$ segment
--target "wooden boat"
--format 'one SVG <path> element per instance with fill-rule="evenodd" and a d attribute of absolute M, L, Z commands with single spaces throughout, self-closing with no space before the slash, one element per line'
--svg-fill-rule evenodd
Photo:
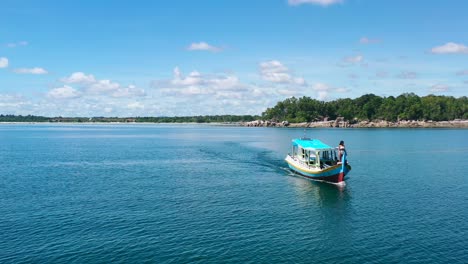
<path fill-rule="evenodd" d="M 315 180 L 324 181 L 334 183 L 340 183 L 344 182 L 346 176 L 352 168 L 348 163 L 345 149 L 340 160 L 338 160 L 337 149 L 329 146 L 317 139 L 302 138 L 292 140 L 292 152 L 286 156 L 285 160 L 288 164 L 290 169 L 304 177 Z"/>

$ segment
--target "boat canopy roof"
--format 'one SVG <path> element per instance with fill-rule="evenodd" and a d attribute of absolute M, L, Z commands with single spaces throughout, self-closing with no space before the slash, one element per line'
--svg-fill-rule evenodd
<path fill-rule="evenodd" d="M 302 147 L 303 149 L 316 150 L 333 149 L 333 148 L 324 143 L 317 139 L 295 139 L 293 140 L 292 141 L 293 145 L 296 145 Z"/>

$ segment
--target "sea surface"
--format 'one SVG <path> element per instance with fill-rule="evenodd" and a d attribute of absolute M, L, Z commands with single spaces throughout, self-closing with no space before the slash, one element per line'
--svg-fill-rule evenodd
<path fill-rule="evenodd" d="M 325 129 L 255 128 L 203 125 L 144 125 L 2 124 L 0 128 L 0 263 L 316 263 L 468 263 L 468 129 Z M 344 187 L 308 180 L 294 175 L 287 168 L 284 158 L 290 149 L 290 141 L 305 134 L 334 146 L 341 140 L 345 141 L 352 170 Z"/>

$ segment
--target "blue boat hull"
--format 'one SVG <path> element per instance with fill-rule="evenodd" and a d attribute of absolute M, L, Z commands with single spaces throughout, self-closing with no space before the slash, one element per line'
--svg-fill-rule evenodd
<path fill-rule="evenodd" d="M 351 169 L 351 165 L 346 165 L 344 171 L 341 170 L 341 166 L 338 168 L 332 170 L 317 174 L 313 174 L 305 172 L 295 168 L 295 167 L 288 163 L 290 169 L 299 174 L 300 176 L 314 180 L 323 181 L 334 183 L 339 183 L 345 180 L 345 177 Z"/>
<path fill-rule="evenodd" d="M 305 167 L 292 158 L 288 155 L 286 159 L 285 159 L 290 169 L 304 177 L 315 180 L 325 181 L 335 183 L 339 183 L 345 180 L 345 176 L 348 174 L 352 167 L 348 164 L 338 164 L 321 170 L 313 169 L 309 167 Z"/>

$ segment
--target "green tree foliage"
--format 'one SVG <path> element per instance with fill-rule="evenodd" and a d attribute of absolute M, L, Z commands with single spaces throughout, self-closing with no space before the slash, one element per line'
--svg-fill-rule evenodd
<path fill-rule="evenodd" d="M 328 102 L 319 101 L 308 97 L 297 98 L 293 97 L 280 102 L 276 106 L 267 109 L 262 114 L 262 118 L 272 120 L 279 121 L 286 120 L 290 122 L 309 122 L 317 120 L 322 120 L 326 117 L 333 120 L 337 117 L 342 117 L 347 120 L 384 120 L 388 121 L 407 120 L 428 120 L 439 121 L 459 119 L 468 119 L 468 98 L 465 96 L 459 98 L 455 98 L 450 96 L 439 96 L 431 95 L 420 97 L 413 93 L 406 93 L 395 97 L 382 97 L 372 94 L 367 94 L 355 99 L 339 99 Z"/>
<path fill-rule="evenodd" d="M 35 116 L 29 115 L 25 116 L 19 115 L 18 116 L 14 115 L 2 115 L 4 114 L 0 115 L 0 122 L 48 122 L 49 120 L 49 118 L 40 116 Z"/>
<path fill-rule="evenodd" d="M 134 122 L 139 122 L 160 123 L 219 123 L 242 122 L 246 122 L 255 120 L 260 118 L 258 116 L 244 115 L 216 115 L 214 116 L 193 116 L 171 117 L 138 117 L 134 118 Z"/>
<path fill-rule="evenodd" d="M 260 118 L 259 116 L 245 115 L 226 115 L 204 116 L 195 116 L 173 117 L 94 117 L 90 118 L 86 117 L 51 117 L 35 116 L 27 115 L 29 116 L 15 115 L 0 115 L 0 122 L 63 122 L 72 123 L 95 122 L 137 122 L 160 123 L 219 123 L 242 122 L 252 121 Z"/>

